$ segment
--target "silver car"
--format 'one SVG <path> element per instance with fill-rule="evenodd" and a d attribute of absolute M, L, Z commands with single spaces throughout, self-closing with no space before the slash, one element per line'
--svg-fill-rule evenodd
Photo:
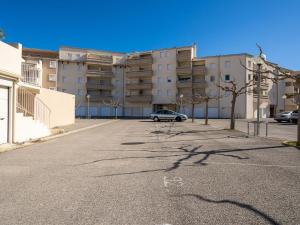
<path fill-rule="evenodd" d="M 174 120 L 178 122 L 180 122 L 188 119 L 187 115 L 179 113 L 169 110 L 161 110 L 154 113 L 150 114 L 150 118 L 155 121 L 157 122 L 161 120 L 168 120 L 172 121 Z"/>
<path fill-rule="evenodd" d="M 297 124 L 298 122 L 298 110 L 296 110 L 292 112 L 290 120 L 294 123 Z"/>
<path fill-rule="evenodd" d="M 280 123 L 281 122 L 290 122 L 292 113 L 294 111 L 285 111 L 287 112 L 282 112 L 277 114 L 274 119 L 275 120 Z"/>

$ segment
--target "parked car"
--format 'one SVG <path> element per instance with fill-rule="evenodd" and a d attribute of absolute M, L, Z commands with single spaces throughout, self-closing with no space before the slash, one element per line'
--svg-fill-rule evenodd
<path fill-rule="evenodd" d="M 155 121 L 157 122 L 161 120 L 169 120 L 173 121 L 174 120 L 178 122 L 180 122 L 188 119 L 187 115 L 179 113 L 169 110 L 160 110 L 155 113 L 150 114 L 150 118 Z"/>
<path fill-rule="evenodd" d="M 298 110 L 296 110 L 292 112 L 291 117 L 292 118 L 290 118 L 293 123 L 297 124 L 298 120 Z"/>
<path fill-rule="evenodd" d="M 291 120 L 291 115 L 293 111 L 285 111 L 287 112 L 282 112 L 277 114 L 274 119 L 275 120 L 280 123 L 281 122 L 285 121 L 286 122 L 290 122 Z"/>

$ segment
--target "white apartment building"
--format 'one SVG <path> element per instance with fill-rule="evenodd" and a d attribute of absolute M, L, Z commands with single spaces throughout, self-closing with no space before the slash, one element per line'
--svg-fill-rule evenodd
<path fill-rule="evenodd" d="M 208 114 L 210 118 L 230 118 L 231 93 L 222 92 L 216 85 L 225 83 L 230 80 L 234 80 L 241 86 L 256 77 L 252 73 L 244 68 L 241 63 L 251 69 L 256 68 L 254 57 L 247 53 L 212 56 L 197 58 L 195 45 L 128 53 L 122 53 L 70 47 L 60 47 L 59 52 L 57 79 L 57 90 L 76 95 L 76 116 L 107 117 L 114 116 L 114 109 L 109 103 L 114 101 L 119 103 L 118 116 L 129 117 L 148 117 L 151 112 L 161 109 L 168 109 L 180 111 L 190 116 L 192 115 L 192 106 L 189 99 L 196 94 L 207 94 L 213 97 L 222 97 L 209 102 Z M 272 117 L 275 113 L 285 109 L 285 101 L 282 97 L 285 92 L 285 80 L 275 84 L 269 79 L 263 79 L 261 87 L 261 114 L 263 118 Z M 239 96 L 237 100 L 235 114 L 236 118 L 255 118 L 257 97 L 255 83 L 253 88 L 249 89 L 249 93 Z M 198 118 L 204 118 L 204 103 L 195 104 L 194 116 Z M 262 70 L 273 69 L 272 62 L 262 66 Z M 268 78 L 275 75 L 267 74 Z M 182 102 L 178 96 L 182 96 Z"/>
<path fill-rule="evenodd" d="M 252 55 L 246 53 L 225 55 L 202 57 L 206 64 L 207 70 L 206 79 L 208 83 L 207 93 L 223 97 L 209 105 L 217 109 L 218 118 L 230 118 L 231 94 L 221 91 L 215 84 L 224 84 L 230 80 L 234 80 L 239 84 L 238 87 L 242 87 L 247 82 L 255 78 L 252 72 L 243 67 L 241 63 L 248 68 L 252 69 L 256 67 L 255 61 Z M 261 86 L 261 94 L 260 115 L 264 118 L 269 117 L 274 115 L 276 110 L 278 112 L 284 110 L 284 103 L 281 97 L 283 96 L 285 92 L 284 88 L 283 81 L 278 84 L 274 84 L 270 79 L 263 79 Z M 254 82 L 254 86 L 249 89 L 249 93 L 239 96 L 236 103 L 235 114 L 236 118 L 245 118 L 250 119 L 256 117 L 257 100 L 256 87 L 256 82 Z M 271 63 L 262 65 L 262 71 L 267 70 L 274 70 Z M 263 76 L 274 77 L 274 75 L 270 73 Z"/>

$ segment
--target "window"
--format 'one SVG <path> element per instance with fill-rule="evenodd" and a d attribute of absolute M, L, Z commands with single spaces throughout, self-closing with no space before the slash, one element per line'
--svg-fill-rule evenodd
<path fill-rule="evenodd" d="M 62 82 L 65 83 L 67 78 L 65 77 L 67 76 L 62 76 Z"/>
<path fill-rule="evenodd" d="M 78 89 L 77 92 L 78 97 L 79 96 L 83 96 L 83 90 L 82 89 Z"/>
<path fill-rule="evenodd" d="M 225 61 L 224 67 L 226 68 L 230 68 L 230 63 L 232 62 L 229 61 Z"/>
<path fill-rule="evenodd" d="M 215 76 L 210 76 L 210 82 L 214 82 L 215 80 Z"/>
<path fill-rule="evenodd" d="M 214 63 L 210 63 L 209 66 L 210 69 L 215 69 L 216 68 L 216 64 Z"/>
<path fill-rule="evenodd" d="M 77 83 L 80 84 L 84 83 L 83 82 L 83 77 L 78 77 L 77 79 Z"/>
<path fill-rule="evenodd" d="M 68 53 L 68 59 L 71 60 L 72 60 L 72 54 L 70 53 Z"/>
<path fill-rule="evenodd" d="M 79 70 L 77 71 L 81 71 L 82 67 L 83 66 L 79 63 L 76 65 L 78 65 L 77 69 Z"/>
<path fill-rule="evenodd" d="M 168 51 L 165 51 L 165 57 L 168 57 Z"/>
<path fill-rule="evenodd" d="M 251 61 L 248 61 L 248 68 L 251 68 L 252 64 Z"/>
<path fill-rule="evenodd" d="M 161 83 L 161 77 L 157 77 L 157 82 L 158 84 Z"/>
<path fill-rule="evenodd" d="M 172 96 L 172 90 L 167 90 L 167 96 Z"/>
<path fill-rule="evenodd" d="M 170 83 L 172 82 L 172 77 L 168 76 L 167 78 L 167 82 Z"/>
<path fill-rule="evenodd" d="M 230 92 L 229 91 L 225 91 L 224 96 L 225 97 L 229 97 L 230 96 Z"/>
<path fill-rule="evenodd" d="M 248 74 L 248 81 L 252 80 L 252 75 L 250 74 Z"/>
<path fill-rule="evenodd" d="M 167 69 L 168 71 L 172 71 L 173 69 L 173 65 L 169 64 L 167 64 Z"/>
<path fill-rule="evenodd" d="M 162 65 L 160 64 L 158 64 L 158 71 L 162 71 Z"/>
<path fill-rule="evenodd" d="M 50 61 L 49 64 L 49 68 L 57 68 L 57 62 L 55 61 Z"/>
<path fill-rule="evenodd" d="M 163 58 L 163 52 L 160 52 L 160 58 Z"/>
<path fill-rule="evenodd" d="M 56 74 L 49 74 L 48 77 L 48 81 L 56 81 Z"/>
<path fill-rule="evenodd" d="M 230 76 L 231 75 L 227 74 L 225 76 L 225 81 L 230 81 Z"/>
<path fill-rule="evenodd" d="M 157 95 L 160 96 L 161 94 L 161 90 L 157 90 Z"/>
<path fill-rule="evenodd" d="M 80 54 L 76 54 L 77 59 L 80 59 L 81 55 L 80 57 Z"/>

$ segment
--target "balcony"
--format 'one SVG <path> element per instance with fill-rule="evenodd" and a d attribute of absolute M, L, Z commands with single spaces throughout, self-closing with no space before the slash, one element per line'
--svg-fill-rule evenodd
<path fill-rule="evenodd" d="M 177 53 L 177 60 L 181 62 L 187 61 L 191 61 L 192 59 L 191 50 L 179 50 Z"/>
<path fill-rule="evenodd" d="M 127 83 L 126 85 L 126 89 L 131 90 L 135 90 L 148 89 L 152 89 L 152 85 L 153 87 L 152 83 Z"/>
<path fill-rule="evenodd" d="M 269 86 L 269 84 L 265 82 L 261 82 L 261 87 L 260 85 L 261 90 L 268 90 Z M 257 82 L 254 82 L 253 89 L 255 90 L 257 87 Z"/>
<path fill-rule="evenodd" d="M 151 70 L 142 70 L 138 71 L 126 71 L 126 77 L 129 78 L 133 78 L 148 77 L 152 77 L 153 75 L 153 71 Z"/>
<path fill-rule="evenodd" d="M 100 78 L 112 78 L 113 76 L 113 72 L 111 71 L 91 70 L 87 70 L 86 75 L 87 77 Z"/>
<path fill-rule="evenodd" d="M 202 76 L 204 75 L 205 77 L 206 73 L 206 69 L 205 65 L 203 66 L 193 66 L 192 72 L 193 70 L 193 76 Z"/>
<path fill-rule="evenodd" d="M 95 54 L 91 53 L 88 53 L 86 56 L 87 65 L 88 64 L 93 64 L 97 63 L 95 64 L 111 65 L 113 63 L 113 59 L 112 56 L 102 55 Z"/>
<path fill-rule="evenodd" d="M 126 62 L 128 66 L 137 65 L 143 65 L 152 64 L 153 62 L 152 54 L 151 53 L 144 55 L 130 56 L 127 60 Z"/>
<path fill-rule="evenodd" d="M 177 67 L 176 69 L 177 75 L 191 75 L 192 73 L 192 67 L 188 66 L 190 67 Z"/>
<path fill-rule="evenodd" d="M 92 94 L 94 95 L 90 95 L 90 102 L 100 102 L 110 100 L 112 99 L 112 96 L 110 95 L 106 95 L 98 94 L 100 95 Z"/>
<path fill-rule="evenodd" d="M 113 85 L 109 83 L 106 83 L 102 84 L 104 83 L 91 82 L 87 82 L 86 85 L 86 89 L 91 90 L 111 90 L 113 89 Z"/>
<path fill-rule="evenodd" d="M 129 95 L 127 97 L 126 95 L 126 100 L 127 102 L 138 103 L 142 103 L 140 102 L 147 103 L 151 103 L 152 101 L 152 95 Z"/>
<path fill-rule="evenodd" d="M 38 87 L 41 87 L 41 76 L 40 69 L 37 68 L 35 64 L 33 64 L 23 63 L 22 66 L 21 76 L 21 80 L 23 83 Z"/>
<path fill-rule="evenodd" d="M 204 80 L 202 81 L 197 81 L 193 82 L 193 88 L 195 89 L 197 89 L 200 88 L 198 89 L 207 88 L 207 86 L 208 86 L 206 81 Z"/>
<path fill-rule="evenodd" d="M 192 81 L 190 80 L 185 80 L 181 81 L 177 81 L 177 88 L 192 88 Z"/>
<path fill-rule="evenodd" d="M 268 102 L 269 100 L 268 96 L 264 95 L 260 95 L 260 102 Z M 253 102 L 257 102 L 258 95 L 254 93 L 253 96 Z"/>

